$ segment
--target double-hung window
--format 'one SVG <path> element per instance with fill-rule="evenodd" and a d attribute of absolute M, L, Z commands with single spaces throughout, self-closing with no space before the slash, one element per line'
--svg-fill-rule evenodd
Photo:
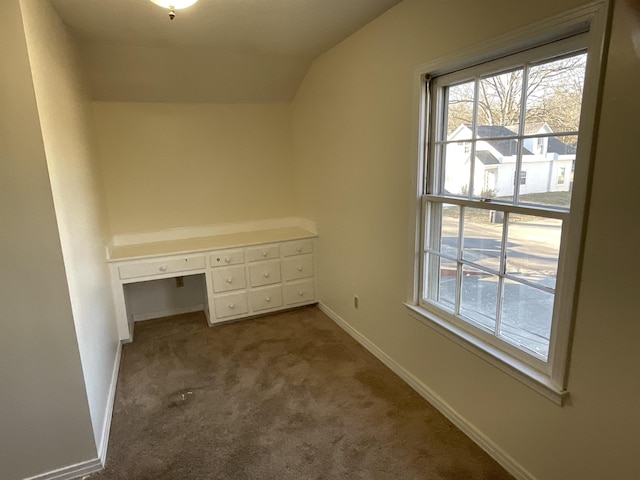
<path fill-rule="evenodd" d="M 590 60 L 587 47 L 588 33 L 574 32 L 566 37 L 470 66 L 424 76 L 422 137 L 425 144 L 422 173 L 417 307 L 422 314 L 468 344 L 485 353 L 508 370 L 516 371 L 541 392 L 561 403 L 564 393 L 564 367 L 568 348 L 580 244 L 594 107 L 582 108 L 585 80 Z M 581 172 L 578 183 L 574 183 L 573 172 Z M 581 117 L 588 133 L 583 135 Z M 583 136 L 589 145 L 582 146 Z"/>

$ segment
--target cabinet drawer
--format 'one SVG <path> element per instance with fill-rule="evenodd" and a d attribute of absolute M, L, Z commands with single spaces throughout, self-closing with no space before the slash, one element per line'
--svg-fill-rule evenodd
<path fill-rule="evenodd" d="M 227 250 L 219 251 L 215 252 L 210 255 L 210 263 L 212 267 L 240 264 L 244 263 L 244 254 L 242 250 L 236 249 L 238 250 Z"/>
<path fill-rule="evenodd" d="M 237 292 L 239 293 L 230 294 L 217 297 L 214 300 L 215 314 L 216 318 L 222 318 L 245 314 L 248 312 L 247 296 L 245 292 Z"/>
<path fill-rule="evenodd" d="M 279 258 L 279 250 L 278 245 L 264 245 L 264 246 L 248 248 L 246 249 L 246 253 L 248 261 L 251 262 L 270 259 Z"/>
<path fill-rule="evenodd" d="M 198 256 L 196 257 L 189 257 L 173 258 L 165 260 L 158 260 L 149 262 L 145 262 L 120 265 L 118 268 L 120 279 L 126 279 L 171 273 L 180 273 L 186 271 L 205 268 L 205 256 Z"/>
<path fill-rule="evenodd" d="M 313 279 L 303 281 L 284 285 L 284 290 L 285 304 L 288 305 L 312 301 L 315 299 Z"/>
<path fill-rule="evenodd" d="M 290 258 L 282 261 L 282 275 L 285 281 L 301 279 L 313 276 L 313 256 L 299 256 L 301 257 Z"/>
<path fill-rule="evenodd" d="M 250 285 L 253 287 L 257 287 L 281 282 L 280 261 L 269 261 L 254 264 L 249 266 Z"/>
<path fill-rule="evenodd" d="M 250 292 L 250 302 L 253 311 L 259 311 L 282 306 L 282 289 L 280 285 L 269 287 L 255 291 Z"/>
<path fill-rule="evenodd" d="M 313 240 L 302 240 L 300 241 L 289 242 L 282 244 L 282 248 L 283 256 L 289 256 L 313 253 Z"/>
<path fill-rule="evenodd" d="M 240 289 L 244 289 L 246 286 L 245 270 L 244 265 L 239 266 L 222 268 L 217 268 L 211 272 L 213 283 L 213 292 L 218 293 Z"/>

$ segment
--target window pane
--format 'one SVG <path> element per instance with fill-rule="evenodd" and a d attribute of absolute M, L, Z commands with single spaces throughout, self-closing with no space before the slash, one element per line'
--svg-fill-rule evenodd
<path fill-rule="evenodd" d="M 455 205 L 445 204 L 442 207 L 442 227 L 441 246 L 440 251 L 445 255 L 457 259 L 457 255 L 459 234 L 459 229 L 460 207 Z"/>
<path fill-rule="evenodd" d="M 502 243 L 503 216 L 497 212 L 493 212 L 488 210 L 471 208 L 464 208 L 464 237 L 462 259 L 493 270 L 497 272 L 500 270 L 500 263 Z"/>
<path fill-rule="evenodd" d="M 474 95 L 474 81 L 462 84 L 448 87 L 448 100 L 446 106 L 447 110 L 445 118 L 446 120 L 446 137 L 439 140 L 455 140 L 470 139 L 472 135 L 471 127 L 472 126 Z"/>
<path fill-rule="evenodd" d="M 482 78 L 479 84 L 478 113 L 478 136 L 491 137 L 501 137 L 518 134 L 522 96 L 522 85 L 523 69 L 513 71 Z"/>
<path fill-rule="evenodd" d="M 511 213 L 509 219 L 507 250 L 506 273 L 516 276 L 524 280 L 555 289 L 562 225 L 562 220 L 524 215 L 518 215 Z"/>
<path fill-rule="evenodd" d="M 529 68 L 526 107 L 526 134 L 534 134 L 538 129 L 550 128 L 550 132 L 560 132 L 577 131 L 579 126 L 587 54 L 583 53 L 577 55 L 535 65 Z"/>
<path fill-rule="evenodd" d="M 463 142 L 456 142 L 452 143 L 448 143 L 440 148 L 440 152 L 444 150 L 445 154 L 442 165 L 444 166 L 443 171 L 444 176 L 443 181 L 444 194 L 457 196 L 468 197 L 470 177 L 470 153 L 465 152 Z"/>
<path fill-rule="evenodd" d="M 536 352 L 546 359 L 548 355 L 550 333 L 554 299 L 554 295 L 532 287 L 513 281 L 505 279 L 500 334 L 519 346 Z"/>
<path fill-rule="evenodd" d="M 439 302 L 453 311 L 455 307 L 455 293 L 457 281 L 456 282 L 457 274 L 457 263 L 453 261 L 442 258 L 440 260 L 439 283 L 438 302 Z"/>
<path fill-rule="evenodd" d="M 525 151 L 530 153 L 523 154 L 522 161 L 522 171 L 527 173 L 526 183 L 520 185 L 519 203 L 569 208 L 573 183 L 573 176 L 577 147 L 577 136 L 547 136 L 534 138 L 524 138 Z"/>
<path fill-rule="evenodd" d="M 461 314 L 492 331 L 495 331 L 498 291 L 498 277 L 467 266 L 463 266 L 460 311 Z"/>

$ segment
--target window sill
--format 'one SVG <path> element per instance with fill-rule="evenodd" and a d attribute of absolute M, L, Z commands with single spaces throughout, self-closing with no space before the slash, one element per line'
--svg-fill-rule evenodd
<path fill-rule="evenodd" d="M 403 303 L 409 312 L 410 316 L 420 321 L 474 354 L 516 379 L 520 381 L 537 392 L 562 407 L 568 397 L 569 392 L 554 385 L 549 377 L 481 340 L 466 331 L 439 318 L 431 312 L 421 307 L 407 303 Z"/>

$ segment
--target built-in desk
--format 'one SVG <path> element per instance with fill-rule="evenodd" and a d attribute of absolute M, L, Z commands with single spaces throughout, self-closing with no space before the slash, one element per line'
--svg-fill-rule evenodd
<path fill-rule="evenodd" d="M 315 261 L 316 235 L 298 226 L 273 229 L 112 247 L 108 260 L 110 268 L 114 301 L 120 339 L 127 342 L 133 340 L 133 321 L 127 310 L 124 289 L 126 284 L 180 276 L 202 274 L 205 279 L 205 314 L 210 325 L 299 306 L 316 303 Z"/>

